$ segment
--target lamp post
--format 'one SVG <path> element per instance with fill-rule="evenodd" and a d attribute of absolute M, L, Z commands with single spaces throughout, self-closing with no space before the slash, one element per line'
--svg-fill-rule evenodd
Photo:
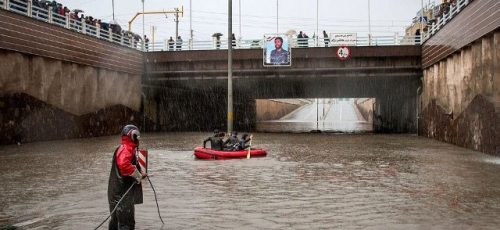
<path fill-rule="evenodd" d="M 144 53 L 145 49 L 145 23 L 144 14 L 145 16 L 144 11 L 145 13 L 144 6 L 144 1 L 146 0 L 142 0 L 142 41 L 143 39 L 142 44 L 142 50 Z"/>
<path fill-rule="evenodd" d="M 317 18 L 316 23 L 316 47 L 320 46 L 319 45 L 319 0 L 317 0 L 317 8 L 316 13 L 317 13 L 316 17 L 317 15 L 316 20 Z"/>
<path fill-rule="evenodd" d="M 371 12 L 370 5 L 370 0 L 368 0 L 368 31 L 369 29 L 368 38 L 368 44 L 371 45 L 371 19 L 370 10 Z"/>
<path fill-rule="evenodd" d="M 114 0 L 112 0 L 112 14 L 113 22 L 115 22 L 115 18 L 114 5 Z"/>
<path fill-rule="evenodd" d="M 238 3 L 239 9 L 239 39 L 241 42 L 242 35 L 241 20 L 241 0 L 239 0 L 239 5 Z"/>
<path fill-rule="evenodd" d="M 189 5 L 190 3 L 190 14 L 189 12 L 190 16 L 190 39 L 189 46 L 190 50 L 192 49 L 193 39 L 192 21 L 192 1 L 190 0 Z"/>
<path fill-rule="evenodd" d="M 232 89 L 233 91 L 232 82 L 232 0 L 228 0 L 228 40 L 227 44 L 228 48 L 228 93 L 227 114 L 227 132 L 230 133 L 233 129 L 233 94 Z"/>
<path fill-rule="evenodd" d="M 276 0 L 276 7 L 277 5 L 276 10 L 276 33 L 278 36 L 279 31 L 278 33 L 279 29 L 279 17 L 278 13 L 279 9 L 279 3 L 278 5 L 279 0 Z"/>
<path fill-rule="evenodd" d="M 423 0 L 421 0 L 421 13 L 420 18 L 421 16 L 420 21 L 420 36 L 419 41 L 420 39 L 420 44 L 424 43 L 423 42 L 423 39 L 421 39 L 425 36 L 423 36 L 424 34 L 424 30 L 423 32 L 424 27 L 423 23 L 424 13 Z"/>

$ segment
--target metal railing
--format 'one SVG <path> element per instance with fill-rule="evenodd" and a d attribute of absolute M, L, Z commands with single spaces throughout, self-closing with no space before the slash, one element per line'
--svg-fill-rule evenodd
<path fill-rule="evenodd" d="M 113 33 L 111 28 L 104 29 L 98 24 L 88 24 L 78 19 L 71 18 L 69 14 L 61 15 L 57 13 L 50 7 L 47 9 L 36 6 L 32 4 L 32 0 L 0 0 L 0 6 L 4 9 L 69 29 L 81 33 L 114 43 L 140 50 L 142 50 L 142 39 L 139 39 L 130 32 L 126 31 L 119 33 Z M 178 41 L 170 42 L 166 40 L 161 42 L 149 43 L 145 43 L 144 47 L 144 51 L 148 52 L 155 51 L 171 51 L 194 50 L 205 50 L 228 49 L 228 44 L 227 40 L 214 40 L 198 41 Z M 422 40 L 420 37 L 412 36 L 370 36 L 356 36 L 355 41 L 350 41 L 349 46 L 379 46 L 402 45 L 416 45 L 421 44 Z M 327 38 L 310 38 L 300 39 L 293 37 L 288 37 L 289 45 L 293 48 L 320 47 L 327 47 L 341 45 L 331 41 Z M 264 38 L 260 39 L 234 40 L 232 46 L 236 49 L 262 49 L 265 45 Z M 432 33 L 459 11 L 470 1 L 467 0 L 459 0 L 458 7 L 450 10 L 449 14 L 443 15 L 443 20 L 431 29 Z"/>
<path fill-rule="evenodd" d="M 436 22 L 433 22 L 430 26 L 426 26 L 428 27 L 428 32 L 423 34 L 423 41 L 422 43 L 429 39 L 433 35 L 438 31 L 448 22 L 462 10 L 473 0 L 457 0 L 455 5 L 449 4 L 449 8 L 447 13 L 443 13 L 441 16 L 436 19 Z"/>
<path fill-rule="evenodd" d="M 78 19 L 72 19 L 68 13 L 64 15 L 57 13 L 49 6 L 48 9 L 33 5 L 32 0 L 0 0 L 0 7 L 6 10 L 27 16 L 39 20 L 46 22 L 72 30 L 81 33 L 95 37 L 104 40 L 139 50 L 143 50 L 142 43 L 142 39 L 135 39 L 131 32 L 123 31 L 120 33 L 113 33 L 111 28 L 106 29 L 100 28 L 100 25 L 96 23 L 96 25 L 86 23 Z"/>
<path fill-rule="evenodd" d="M 187 41 L 175 42 L 177 41 L 169 42 L 168 40 L 159 42 L 149 43 L 146 44 L 146 52 L 161 51 L 171 51 L 194 50 L 207 50 L 228 49 L 228 40 L 221 40 L 219 41 L 215 40 L 197 41 Z M 421 40 L 420 36 L 403 36 L 403 37 L 395 35 L 396 36 L 358 36 L 355 41 L 353 41 L 345 45 L 354 46 L 383 46 L 406 45 L 419 45 Z M 288 38 L 289 45 L 293 48 L 322 47 L 333 47 L 343 45 L 339 43 L 334 43 L 329 40 L 329 38 L 307 38 L 303 39 L 293 38 Z M 263 49 L 265 45 L 265 41 L 263 37 L 262 39 L 236 40 L 232 43 L 234 49 Z"/>

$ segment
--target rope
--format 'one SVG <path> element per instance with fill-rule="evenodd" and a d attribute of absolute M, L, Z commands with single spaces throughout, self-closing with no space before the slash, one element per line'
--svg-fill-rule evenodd
<path fill-rule="evenodd" d="M 159 217 L 162 223 L 162 225 L 164 225 L 164 221 L 162 219 L 160 212 L 160 210 L 158 202 L 156 193 L 153 185 L 148 175 L 147 178 L 149 182 L 154 193 L 154 195 L 157 207 Z"/>
<path fill-rule="evenodd" d="M 112 211 L 104 221 L 95 228 L 95 230 L 96 230 L 104 224 L 111 216 L 116 210 L 118 206 L 123 199 L 133 187 L 136 183 L 135 180 L 132 185 L 130 187 L 123 195 L 117 203 Z"/>

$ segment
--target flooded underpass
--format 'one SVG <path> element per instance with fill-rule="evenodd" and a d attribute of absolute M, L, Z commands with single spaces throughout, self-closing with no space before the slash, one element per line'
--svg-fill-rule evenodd
<path fill-rule="evenodd" d="M 362 135 L 314 134 L 254 134 L 253 146 L 268 149 L 268 157 L 245 160 L 207 161 L 195 160 L 191 152 L 210 133 L 145 133 L 141 146 L 149 150 L 151 180 L 156 189 L 166 229 L 330 229 L 334 228 L 397 229 L 496 229 L 500 223 L 498 216 L 500 212 L 500 159 L 495 157 L 425 138 L 409 135 L 386 135 L 366 134 Z M 108 216 L 107 185 L 112 154 L 120 138 L 116 136 L 33 143 L 16 146 L 0 146 L 1 173 L 0 204 L 0 226 L 13 225 L 25 229 L 93 229 Z M 152 189 L 146 182 L 144 188 L 144 204 L 136 206 L 136 229 L 161 229 Z"/>

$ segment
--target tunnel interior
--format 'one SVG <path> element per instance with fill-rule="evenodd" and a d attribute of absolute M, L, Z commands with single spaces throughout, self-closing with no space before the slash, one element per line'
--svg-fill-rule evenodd
<path fill-rule="evenodd" d="M 326 99 L 354 99 L 370 98 L 375 101 L 371 121 L 371 131 L 378 133 L 416 133 L 416 121 L 417 89 L 420 83 L 419 79 L 411 76 L 392 76 L 378 77 L 305 77 L 283 78 L 236 78 L 233 83 L 234 129 L 241 131 L 256 131 L 258 125 L 257 103 L 263 99 L 313 99 L 317 98 Z M 154 84 L 144 84 L 143 91 L 146 95 L 145 114 L 156 123 L 150 130 L 163 131 L 209 131 L 216 128 L 225 130 L 227 122 L 227 79 L 208 79 L 170 80 L 161 81 Z"/>
<path fill-rule="evenodd" d="M 263 132 L 296 132 L 300 133 L 307 132 L 324 132 L 347 133 L 360 133 L 373 131 L 373 120 L 374 108 L 376 108 L 376 98 L 371 98 L 287 98 L 283 99 L 256 99 L 256 131 Z"/>

